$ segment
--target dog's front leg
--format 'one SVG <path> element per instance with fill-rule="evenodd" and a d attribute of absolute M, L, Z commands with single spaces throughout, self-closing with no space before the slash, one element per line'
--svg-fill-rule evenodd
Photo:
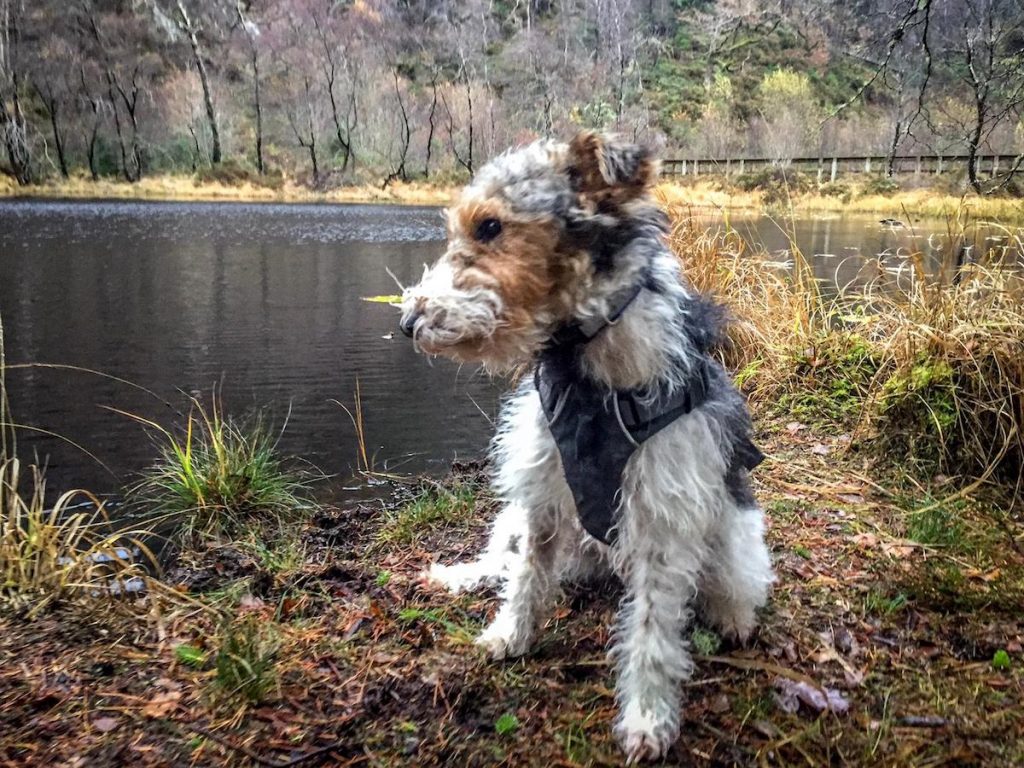
<path fill-rule="evenodd" d="M 502 603 L 494 619 L 476 641 L 495 659 L 520 656 L 528 650 L 540 623 L 544 618 L 557 590 L 556 562 L 560 538 L 559 531 L 559 517 L 556 510 L 546 507 L 538 510 L 530 510 L 527 516 L 527 530 L 522 546 L 521 557 L 510 563 L 501 597 Z"/>
<path fill-rule="evenodd" d="M 670 531 L 660 531 L 632 543 L 621 541 L 616 545 L 625 548 L 615 555 L 623 568 L 627 591 L 620 610 L 612 653 L 618 672 L 616 695 L 620 710 L 613 730 L 630 763 L 662 757 L 677 738 L 679 730 L 680 682 L 690 676 L 693 664 L 682 634 L 693 613 L 689 605 L 695 594 L 700 557 L 688 550 L 685 540 L 674 539 Z"/>
<path fill-rule="evenodd" d="M 422 575 L 422 581 L 428 585 L 443 587 L 454 593 L 470 591 L 486 586 L 491 587 L 496 586 L 507 577 L 509 571 L 523 556 L 522 542 L 527 536 L 528 511 L 521 505 L 513 502 L 505 505 L 492 524 L 488 542 L 484 551 L 476 560 L 448 565 L 433 563 Z"/>

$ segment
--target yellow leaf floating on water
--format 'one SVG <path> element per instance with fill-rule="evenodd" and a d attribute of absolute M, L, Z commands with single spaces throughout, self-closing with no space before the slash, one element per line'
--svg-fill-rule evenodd
<path fill-rule="evenodd" d="M 394 305 L 400 304 L 403 298 L 399 295 L 377 295 L 379 296 L 362 297 L 363 301 L 375 303 L 382 303 Z"/>

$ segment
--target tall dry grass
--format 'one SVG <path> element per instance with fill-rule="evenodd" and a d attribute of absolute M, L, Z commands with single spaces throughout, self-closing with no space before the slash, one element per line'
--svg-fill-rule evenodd
<path fill-rule="evenodd" d="M 817 419 L 838 429 L 853 430 L 899 456 L 935 466 L 948 473 L 978 479 L 997 475 L 1015 488 L 1021 484 L 1021 463 L 1024 459 L 1024 264 L 1005 262 L 1005 253 L 984 255 L 966 265 L 929 275 L 922 254 L 910 254 L 899 280 L 879 267 L 876 278 L 855 289 L 821 285 L 794 244 L 792 263 L 780 264 L 727 227 L 710 231 L 696 227 L 683 209 L 674 209 L 672 243 L 692 284 L 728 304 L 736 319 L 725 359 L 753 400 L 765 407 L 779 406 L 801 418 Z"/>
<path fill-rule="evenodd" d="M 104 503 L 90 492 L 78 488 L 62 492 L 51 505 L 47 500 L 45 472 L 41 466 L 24 464 L 17 455 L 16 425 L 10 415 L 2 320 L 0 320 L 0 610 L 12 610 L 33 617 L 56 601 L 68 599 L 92 599 L 133 592 L 145 577 L 142 558 L 156 562 L 141 540 L 148 532 L 140 530 L 117 530 L 112 526 Z"/>

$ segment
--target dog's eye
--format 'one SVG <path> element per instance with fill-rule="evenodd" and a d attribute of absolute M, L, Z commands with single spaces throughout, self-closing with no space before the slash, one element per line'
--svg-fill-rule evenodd
<path fill-rule="evenodd" d="M 497 219 L 489 218 L 483 221 L 477 226 L 475 234 L 475 239 L 481 242 L 488 242 L 493 240 L 500 235 L 502 228 L 501 222 Z"/>

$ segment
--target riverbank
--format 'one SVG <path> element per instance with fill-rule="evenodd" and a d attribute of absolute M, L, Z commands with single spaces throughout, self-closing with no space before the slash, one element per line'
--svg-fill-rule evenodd
<path fill-rule="evenodd" d="M 527 658 L 505 663 L 487 662 L 471 643 L 499 603 L 494 592 L 457 596 L 422 589 L 418 574 L 430 560 L 462 561 L 481 549 L 493 509 L 479 465 L 462 465 L 443 483 L 402 485 L 377 503 L 325 507 L 256 548 L 242 540 L 208 544 L 185 553 L 137 601 L 84 609 L 65 602 L 31 621 L 0 615 L 0 763 L 25 767 L 61 764 L 210 765 L 619 765 L 620 754 L 610 735 L 615 708 L 606 649 L 621 589 L 613 583 L 569 587 Z M 757 636 L 746 649 L 728 645 L 699 621 L 694 632 L 695 675 L 684 687 L 682 735 L 664 765 L 792 764 L 915 765 L 954 761 L 1008 767 L 1024 761 L 1022 574 L 1024 557 L 1011 543 L 1021 528 L 992 528 L 993 509 L 981 500 L 934 503 L 949 493 L 941 480 L 917 487 L 886 462 L 869 463 L 849 446 L 847 436 L 759 413 L 757 437 L 769 458 L 756 474 L 756 487 L 770 519 L 769 539 L 779 580 Z M 829 693 L 831 708 L 815 702 L 819 687 Z M 794 684 L 805 689 L 803 701 L 790 695 Z"/>
<path fill-rule="evenodd" d="M 757 441 L 768 457 L 752 476 L 766 515 L 778 580 L 758 634 L 746 648 L 731 646 L 698 621 L 693 638 L 697 671 L 684 688 L 683 731 L 665 765 L 831 764 L 868 766 L 958 763 L 1008 767 L 1024 763 L 1024 525 L 1018 499 L 1024 419 L 1024 290 L 1020 276 L 977 261 L 953 281 L 870 286 L 859 296 L 823 297 L 799 258 L 790 272 L 731 232 L 703 231 L 677 206 L 672 241 L 693 283 L 729 305 L 738 318 L 724 357 L 751 402 Z M 357 503 L 334 497 L 299 503 L 277 491 L 296 487 L 295 478 L 266 482 L 268 458 L 259 459 L 260 472 L 222 468 L 262 452 L 244 450 L 196 450 L 194 441 L 227 434 L 215 416 L 203 412 L 171 430 L 156 488 L 175 504 L 182 475 L 203 492 L 185 507 L 218 525 L 238 503 L 249 521 L 229 535 L 206 527 L 131 601 L 68 585 L 48 603 L 7 575 L 0 596 L 0 765 L 265 765 L 619 765 L 622 758 L 610 735 L 615 706 L 606 651 L 621 589 L 613 583 L 569 587 L 527 658 L 502 664 L 485 661 L 471 641 L 497 609 L 495 592 L 455 596 L 423 588 L 418 575 L 431 560 L 462 561 L 480 550 L 494 509 L 482 463 L 459 464 L 445 480 L 379 478 L 380 499 Z M 251 507 L 252 489 L 232 484 L 238 477 L 264 477 L 259 488 L 275 490 L 270 511 Z M 0 564 L 16 564 L 26 549 L 0 543 Z M 14 496 L 0 482 L 0 509 L 9 516 Z"/>
<path fill-rule="evenodd" d="M 961 215 L 1007 223 L 1024 221 L 1024 199 L 983 196 L 965 192 L 950 193 L 951 182 L 943 180 L 939 188 L 915 187 L 907 179 L 902 190 L 898 181 L 880 191 L 878 179 L 855 177 L 832 184 L 788 183 L 783 179 L 744 189 L 735 179 L 710 175 L 697 180 L 664 180 L 657 188 L 657 196 L 666 204 L 727 213 L 772 212 L 777 214 L 808 215 L 855 213 L 875 214 L 894 218 L 919 217 L 940 218 Z M 201 181 L 193 176 L 164 176 L 145 177 L 134 185 L 110 178 L 94 182 L 83 176 L 20 187 L 7 177 L 0 176 L 0 197 L 19 198 L 124 199 L 183 201 L 220 201 L 304 203 L 381 203 L 415 205 L 449 205 L 456 197 L 461 186 L 423 182 L 394 182 L 385 188 L 371 183 L 316 190 L 283 178 L 268 186 L 248 180 L 233 184 L 207 180 Z"/>

